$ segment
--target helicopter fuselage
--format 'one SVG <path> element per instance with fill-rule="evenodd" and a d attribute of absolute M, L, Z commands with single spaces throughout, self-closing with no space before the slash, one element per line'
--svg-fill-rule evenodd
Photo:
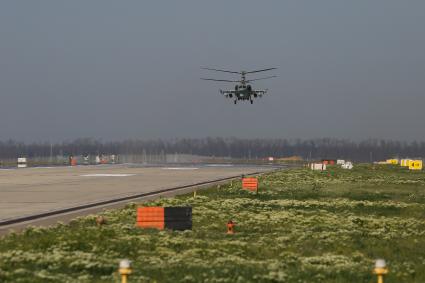
<path fill-rule="evenodd" d="M 257 95 L 256 93 L 252 91 L 252 89 L 251 85 L 236 85 L 235 88 L 235 98 L 237 98 L 239 100 L 250 100 L 251 98 L 251 96 L 256 97 L 257 97 Z"/>

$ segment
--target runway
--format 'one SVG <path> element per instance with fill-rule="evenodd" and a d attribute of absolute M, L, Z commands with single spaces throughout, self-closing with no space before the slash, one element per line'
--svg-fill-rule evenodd
<path fill-rule="evenodd" d="M 133 164 L 120 165 L 83 166 L 67 167 L 32 168 L 0 170 L 0 222 L 6 221 L 33 215 L 102 202 L 134 195 L 158 191 L 226 178 L 257 172 L 265 172 L 274 168 L 263 166 L 209 165 L 196 165 L 147 167 Z"/>

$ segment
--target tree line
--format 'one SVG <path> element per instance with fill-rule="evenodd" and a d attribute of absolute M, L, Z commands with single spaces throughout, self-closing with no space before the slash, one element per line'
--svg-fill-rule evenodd
<path fill-rule="evenodd" d="M 72 141 L 56 143 L 24 143 L 11 140 L 5 141 L 0 141 L 0 159 L 9 159 L 23 156 L 28 157 L 44 157 L 55 156 L 113 154 L 119 155 L 164 154 L 189 154 L 207 156 L 252 159 L 258 159 L 272 156 L 276 158 L 295 156 L 299 156 L 306 160 L 323 159 L 345 159 L 366 162 L 386 159 L 393 157 L 401 157 L 420 158 L 425 156 L 425 142 L 407 142 L 371 139 L 358 142 L 342 139 L 327 138 L 315 139 L 251 139 L 208 137 L 206 138 L 188 138 L 164 140 L 160 139 L 152 140 L 129 140 L 105 142 L 90 138 L 77 139 Z"/>

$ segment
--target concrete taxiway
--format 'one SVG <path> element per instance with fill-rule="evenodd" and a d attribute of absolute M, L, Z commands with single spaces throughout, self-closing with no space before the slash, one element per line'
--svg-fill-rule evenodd
<path fill-rule="evenodd" d="M 32 168 L 0 170 L 0 222 L 32 215 L 44 213 L 113 199 L 143 193 L 153 192 L 169 188 L 185 186 L 219 179 L 257 172 L 264 172 L 274 169 L 270 167 L 258 166 L 238 166 L 204 165 L 182 166 L 172 165 L 153 167 L 147 167 L 128 164 L 122 165 L 84 166 L 68 167 Z"/>

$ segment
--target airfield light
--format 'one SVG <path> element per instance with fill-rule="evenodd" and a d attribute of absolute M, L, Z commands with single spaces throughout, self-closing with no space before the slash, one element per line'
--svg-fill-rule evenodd
<path fill-rule="evenodd" d="M 383 276 L 388 273 L 388 270 L 386 266 L 386 261 L 383 259 L 377 259 L 375 263 L 375 267 L 374 272 L 376 274 L 378 278 L 378 283 L 383 283 Z"/>
<path fill-rule="evenodd" d="M 234 230 L 235 223 L 231 220 L 229 220 L 226 226 L 227 226 L 227 234 L 233 234 L 235 233 Z"/>
<path fill-rule="evenodd" d="M 120 261 L 119 266 L 119 272 L 121 276 L 121 283 L 127 283 L 128 276 L 132 273 L 131 265 L 131 261 L 127 259 L 124 259 Z"/>

